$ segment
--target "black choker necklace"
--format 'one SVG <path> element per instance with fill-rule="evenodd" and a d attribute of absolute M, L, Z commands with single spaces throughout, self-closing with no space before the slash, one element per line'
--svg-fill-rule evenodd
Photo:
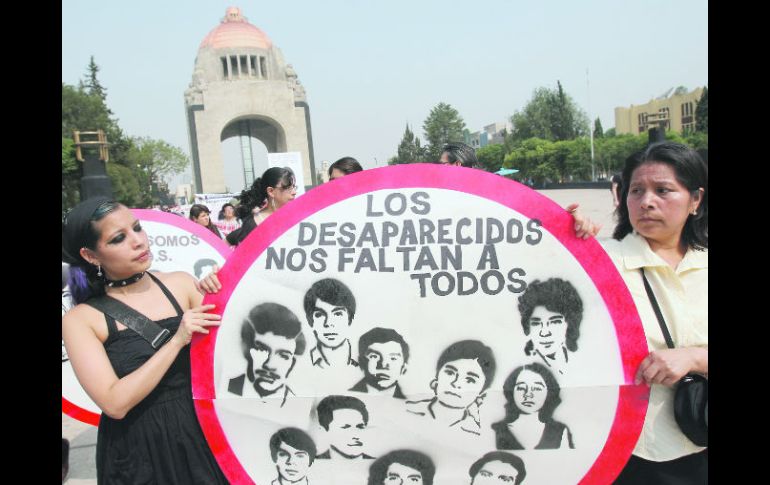
<path fill-rule="evenodd" d="M 128 278 L 120 280 L 110 280 L 105 277 L 105 282 L 108 287 L 124 287 L 132 284 L 137 282 L 144 276 L 145 272 L 143 271 L 132 276 Z"/>

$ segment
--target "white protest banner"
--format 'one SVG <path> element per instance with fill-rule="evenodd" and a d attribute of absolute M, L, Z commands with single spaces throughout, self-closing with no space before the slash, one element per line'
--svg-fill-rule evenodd
<path fill-rule="evenodd" d="M 279 153 L 267 153 L 269 167 L 288 167 L 294 172 L 297 188 L 297 196 L 301 195 L 305 193 L 304 186 L 305 188 L 304 174 L 301 153 L 299 152 L 283 152 Z"/>
<path fill-rule="evenodd" d="M 148 238 L 153 257 L 151 270 L 164 272 L 175 271 L 184 271 L 199 278 L 209 273 L 212 265 L 222 266 L 231 250 L 227 244 L 204 227 L 180 216 L 160 211 L 144 209 L 131 209 L 135 216 L 140 220 Z M 62 341 L 62 411 L 71 417 L 85 423 L 97 425 L 101 411 L 81 387 L 73 371 Z M 69 288 L 65 285 L 62 290 L 62 316 L 72 307 Z"/>
<path fill-rule="evenodd" d="M 526 483 L 611 483 L 627 461 L 641 431 L 647 406 L 648 387 L 633 385 L 635 371 L 648 350 L 634 303 L 612 262 L 596 241 L 575 238 L 572 216 L 545 197 L 516 182 L 478 170 L 429 164 L 412 164 L 366 170 L 318 187 L 274 213 L 235 250 L 218 276 L 224 289 L 205 298 L 223 315 L 221 326 L 193 340 L 191 351 L 195 405 L 203 430 L 224 472 L 232 483 L 302 482 L 314 485 L 382 483 L 386 476 L 417 477 L 420 483 L 467 484 L 485 463 L 494 462 L 513 476 L 526 473 Z"/>

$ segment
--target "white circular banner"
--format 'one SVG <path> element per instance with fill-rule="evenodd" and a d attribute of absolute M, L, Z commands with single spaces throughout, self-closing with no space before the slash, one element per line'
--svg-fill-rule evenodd
<path fill-rule="evenodd" d="M 596 241 L 575 239 L 572 217 L 550 200 L 519 184 L 482 171 L 429 165 L 408 165 L 365 171 L 316 188 L 270 217 L 236 249 L 219 275 L 223 290 L 206 298 L 222 315 L 222 325 L 209 335 L 194 339 L 192 348 L 193 388 L 199 419 L 220 465 L 233 483 L 376 484 L 386 483 L 465 484 L 492 475 L 515 479 L 526 475 L 525 483 L 610 483 L 627 461 L 643 424 L 648 390 L 632 384 L 634 371 L 646 354 L 646 342 L 632 299 L 611 261 Z"/>
<path fill-rule="evenodd" d="M 211 267 L 215 264 L 221 267 L 231 249 L 227 244 L 206 228 L 180 216 L 160 211 L 143 209 L 132 209 L 133 214 L 140 220 L 148 236 L 150 246 L 153 256 L 151 270 L 164 272 L 175 271 L 183 271 L 194 275 L 199 279 L 210 272 Z M 62 412 L 80 421 L 97 426 L 101 411 L 82 388 L 73 371 L 62 341 Z M 62 317 L 73 305 L 68 286 L 62 288 Z"/>

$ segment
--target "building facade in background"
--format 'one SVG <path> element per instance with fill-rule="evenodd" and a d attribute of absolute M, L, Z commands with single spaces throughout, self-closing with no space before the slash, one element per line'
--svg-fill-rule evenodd
<path fill-rule="evenodd" d="M 302 159 L 304 180 L 315 184 L 316 172 L 314 165 L 309 109 L 304 88 L 291 64 L 286 64 L 282 53 L 262 31 L 248 22 L 238 7 L 228 7 L 224 20 L 201 41 L 195 62 L 192 80 L 184 95 L 193 165 L 195 191 L 201 193 L 221 193 L 226 191 L 221 143 L 230 137 L 239 137 L 244 177 L 244 187 L 248 187 L 259 174 L 255 173 L 251 143 L 253 137 L 266 145 L 268 153 L 299 152 Z"/>
<path fill-rule="evenodd" d="M 494 123 L 484 126 L 483 130 L 471 133 L 466 130 L 464 138 L 465 138 L 464 142 L 475 149 L 478 149 L 488 145 L 501 144 L 504 142 L 504 138 L 506 134 L 510 134 L 513 128 L 509 119 L 508 121 Z"/>
<path fill-rule="evenodd" d="M 674 131 L 684 134 L 695 130 L 695 110 L 698 102 L 703 92 L 703 88 L 697 88 L 690 92 L 682 92 L 685 90 L 676 90 L 672 88 L 665 94 L 642 105 L 632 105 L 628 108 L 620 107 L 615 107 L 615 126 L 616 134 L 635 134 L 646 133 L 650 127 L 657 126 L 662 123 L 666 131 Z"/>

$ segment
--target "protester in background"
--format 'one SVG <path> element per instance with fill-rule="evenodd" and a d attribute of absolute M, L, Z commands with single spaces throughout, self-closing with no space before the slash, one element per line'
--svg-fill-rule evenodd
<path fill-rule="evenodd" d="M 632 456 L 615 484 L 707 484 L 708 460 L 707 449 L 694 445 L 681 431 L 674 418 L 673 403 L 676 383 L 688 373 L 699 373 L 708 376 L 708 169 L 699 155 L 686 145 L 670 142 L 655 143 L 627 159 L 623 170 L 620 203 L 616 211 L 618 222 L 611 240 L 603 244 L 629 289 L 642 321 L 650 353 L 641 363 L 636 374 L 636 384 L 643 382 L 651 386 L 649 404 L 643 429 Z M 661 328 L 643 284 L 643 274 L 649 282 L 675 346 L 672 350 L 667 347 Z"/>
<path fill-rule="evenodd" d="M 222 236 L 215 224 L 211 221 L 209 208 L 202 204 L 195 204 L 190 208 L 189 219 L 207 228 L 222 240 Z"/>
<path fill-rule="evenodd" d="M 236 217 L 234 204 L 227 203 L 223 205 L 218 217 L 218 221 L 214 223 L 220 231 L 223 237 L 225 237 L 233 231 L 241 227 L 242 223 L 241 220 Z"/>
<path fill-rule="evenodd" d="M 613 198 L 613 205 L 617 208 L 620 202 L 619 195 L 620 187 L 622 179 L 620 175 L 616 173 L 612 175 L 611 182 L 611 191 Z"/>
<path fill-rule="evenodd" d="M 62 336 L 76 377 L 89 396 L 103 412 L 99 421 L 96 452 L 97 481 L 100 485 L 150 483 L 177 484 L 205 483 L 228 484 L 209 448 L 197 419 L 192 397 L 189 344 L 194 333 L 209 334 L 208 328 L 219 324 L 220 316 L 209 312 L 215 305 L 201 305 L 202 297 L 192 276 L 182 272 L 148 273 L 152 260 L 148 238 L 140 223 L 128 208 L 105 197 L 95 197 L 79 203 L 67 214 L 62 236 L 62 260 L 70 265 L 69 283 L 76 305 L 62 318 Z M 115 300 L 127 306 L 127 310 L 152 321 L 143 328 L 130 328 L 91 305 Z M 161 331 L 154 340 L 147 332 L 153 329 Z"/>
<path fill-rule="evenodd" d="M 443 145 L 439 163 L 445 165 L 472 168 L 477 168 L 478 162 L 474 149 L 465 143 L 459 142 L 451 142 Z M 577 212 L 579 204 L 574 203 L 567 206 L 565 210 L 571 213 L 575 221 L 574 229 L 577 237 L 585 240 L 598 234 L 602 226 L 593 222 L 588 218 L 583 216 Z"/>
<path fill-rule="evenodd" d="M 363 169 L 359 162 L 354 158 L 350 157 L 343 157 L 335 162 L 330 166 L 328 171 L 329 177 L 329 181 L 332 181 L 347 175 L 357 172 L 363 171 Z"/>
<path fill-rule="evenodd" d="M 474 168 L 478 165 L 478 161 L 474 149 L 465 143 L 459 142 L 451 142 L 443 145 L 439 163 L 446 165 L 459 166 Z"/>
<path fill-rule="evenodd" d="M 296 195 L 296 179 L 291 169 L 287 167 L 272 167 L 265 171 L 260 178 L 256 179 L 248 190 L 242 191 L 239 197 L 240 202 L 236 211 L 237 215 L 243 222 L 241 228 L 235 230 L 226 237 L 227 242 L 233 246 L 237 246 L 262 222 L 288 202 L 294 199 Z"/>

